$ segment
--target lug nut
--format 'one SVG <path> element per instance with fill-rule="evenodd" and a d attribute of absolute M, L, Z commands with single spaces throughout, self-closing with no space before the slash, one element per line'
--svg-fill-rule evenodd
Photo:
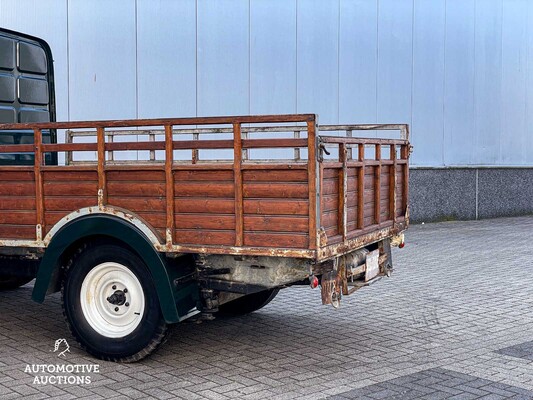
<path fill-rule="evenodd" d="M 115 307 L 115 312 L 118 312 L 119 310 L 119 308 L 117 307 Z"/>
<path fill-rule="evenodd" d="M 128 291 L 128 289 L 126 288 L 122 291 L 125 293 L 129 292 Z"/>
<path fill-rule="evenodd" d="M 129 307 L 129 302 L 126 302 L 125 305 L 127 307 Z"/>
<path fill-rule="evenodd" d="M 113 285 L 112 288 L 114 290 L 117 288 L 116 285 Z"/>

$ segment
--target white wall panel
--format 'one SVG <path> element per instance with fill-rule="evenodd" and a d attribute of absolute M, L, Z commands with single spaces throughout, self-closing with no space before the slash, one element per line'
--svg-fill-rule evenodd
<path fill-rule="evenodd" d="M 198 45 L 197 52 L 198 68 L 197 83 L 198 87 L 197 110 L 199 116 L 229 115 L 247 114 L 250 110 L 249 104 L 249 0 L 199 0 L 198 5 Z"/>
<path fill-rule="evenodd" d="M 435 162 L 443 162 L 444 91 L 445 41 L 445 23 L 446 17 L 445 0 L 414 0 L 413 63 L 412 109 L 412 141 L 417 151 L 413 155 L 412 163 L 426 165 Z"/>
<path fill-rule="evenodd" d="M 339 72 L 339 123 L 377 123 L 377 64 L 378 2 L 362 0 L 340 0 L 340 25 Z"/>
<path fill-rule="evenodd" d="M 501 95 L 501 125 L 498 133 L 501 137 L 500 144 L 500 157 L 499 162 L 505 165 L 513 165 L 518 160 L 525 160 L 527 151 L 526 118 L 527 72 L 527 11 L 528 0 L 507 0 L 503 2 L 502 41 L 502 72 Z"/>
<path fill-rule="evenodd" d="M 446 5 L 445 81 L 444 100 L 445 107 L 444 112 L 444 165 L 466 165 L 472 162 L 475 120 L 474 115 L 474 87 L 475 65 L 475 0 L 447 0 Z M 436 159 L 427 165 L 439 165 Z"/>
<path fill-rule="evenodd" d="M 319 114 L 320 123 L 409 122 L 415 149 L 412 160 L 417 166 L 508 165 L 533 165 L 533 2 L 526 0 L 163 0 L 42 0 L 0 0 L 0 26 L 44 38 L 51 45 L 55 62 L 58 119 L 65 120 L 232 114 L 312 112 Z"/>
<path fill-rule="evenodd" d="M 71 120 L 122 119 L 133 118 L 137 116 L 136 103 L 136 47 L 135 0 L 123 0 L 110 2 L 102 0 L 94 1 L 70 0 L 68 9 L 69 55 L 70 62 L 69 69 L 70 116 Z"/>
<path fill-rule="evenodd" d="M 137 59 L 138 113 L 140 118 L 177 117 L 188 117 L 196 115 L 196 0 L 173 1 L 169 0 L 137 0 Z"/>
<path fill-rule="evenodd" d="M 500 157 L 500 144 L 501 138 L 500 129 L 501 117 L 502 47 L 502 0 L 485 0 L 476 2 L 475 29 L 475 77 L 474 81 L 475 99 L 475 121 L 473 157 L 474 164 L 495 164 Z"/>
<path fill-rule="evenodd" d="M 525 106 L 526 110 L 526 124 L 525 131 L 520 134 L 525 135 L 525 141 L 526 151 L 525 160 L 517 160 L 517 163 L 521 163 L 533 165 L 533 2 L 528 1 L 526 13 L 527 15 L 527 27 L 528 25 L 526 43 L 527 50 L 525 56 L 527 60 L 526 77 L 526 102 Z"/>
<path fill-rule="evenodd" d="M 314 0 L 298 0 L 297 31 L 298 83 L 298 113 L 319 113 L 319 124 L 330 124 L 338 122 L 338 84 L 339 71 L 338 56 L 339 30 L 339 0 L 328 1 Z"/>
<path fill-rule="evenodd" d="M 65 120 L 69 119 L 68 110 L 68 71 L 67 28 L 66 24 L 67 16 L 67 1 L 47 0 L 38 1 L 28 0 L 0 0 L 0 26 L 4 28 L 22 32 L 46 40 L 51 47 L 54 60 L 55 88 L 56 94 L 57 120 Z"/>
<path fill-rule="evenodd" d="M 251 114 L 296 113 L 296 0 L 275 0 L 271 1 L 259 0 L 252 0 L 250 14 L 250 110 Z"/>
<path fill-rule="evenodd" d="M 411 123 L 412 59 L 413 5 L 413 0 L 380 0 L 378 14 L 378 105 L 377 120 L 381 123 Z M 415 136 L 416 132 L 411 132 Z"/>

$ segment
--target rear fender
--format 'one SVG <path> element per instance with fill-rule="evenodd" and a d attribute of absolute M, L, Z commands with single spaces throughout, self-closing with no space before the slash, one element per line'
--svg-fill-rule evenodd
<path fill-rule="evenodd" d="M 164 318 L 169 323 L 177 322 L 187 317 L 190 310 L 196 306 L 198 295 L 198 288 L 192 284 L 186 287 L 180 287 L 178 291 L 174 284 L 176 272 L 170 268 L 164 256 L 155 249 L 153 243 L 132 223 L 118 217 L 106 214 L 91 214 L 82 216 L 67 223 L 56 232 L 51 239 L 40 264 L 32 296 L 33 300 L 40 303 L 44 301 L 46 295 L 58 291 L 61 277 L 61 262 L 64 254 L 73 244 L 95 236 L 112 238 L 126 244 L 138 254 L 148 267 L 158 294 L 159 301 Z"/>

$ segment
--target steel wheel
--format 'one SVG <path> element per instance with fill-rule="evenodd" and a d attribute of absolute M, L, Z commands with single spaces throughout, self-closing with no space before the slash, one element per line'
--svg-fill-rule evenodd
<path fill-rule="evenodd" d="M 138 361 L 153 352 L 165 339 L 168 332 L 167 325 L 163 317 L 158 299 L 158 294 L 148 267 L 134 250 L 120 244 L 106 241 L 96 241 L 84 246 L 72 256 L 66 268 L 62 283 L 62 305 L 67 324 L 73 335 L 83 348 L 95 356 L 106 360 L 124 362 Z"/>
<path fill-rule="evenodd" d="M 124 265 L 114 262 L 107 262 L 96 266 L 88 273 L 83 281 L 80 293 L 80 301 L 83 312 L 90 326 L 97 332 L 105 337 L 114 338 L 124 337 L 134 331 L 139 325 L 143 317 L 145 305 L 143 289 L 137 277 Z"/>

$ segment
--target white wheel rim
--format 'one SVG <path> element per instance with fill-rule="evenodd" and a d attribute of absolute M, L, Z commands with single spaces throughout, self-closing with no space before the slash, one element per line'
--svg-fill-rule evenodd
<path fill-rule="evenodd" d="M 113 262 L 105 262 L 94 267 L 86 276 L 83 281 L 80 294 L 80 300 L 83 314 L 91 327 L 97 332 L 105 337 L 114 338 L 125 337 L 136 329 L 140 323 L 144 314 L 145 304 L 144 292 L 138 279 L 134 273 L 124 265 Z M 117 302 L 117 297 L 111 298 L 115 293 L 121 301 Z"/>

